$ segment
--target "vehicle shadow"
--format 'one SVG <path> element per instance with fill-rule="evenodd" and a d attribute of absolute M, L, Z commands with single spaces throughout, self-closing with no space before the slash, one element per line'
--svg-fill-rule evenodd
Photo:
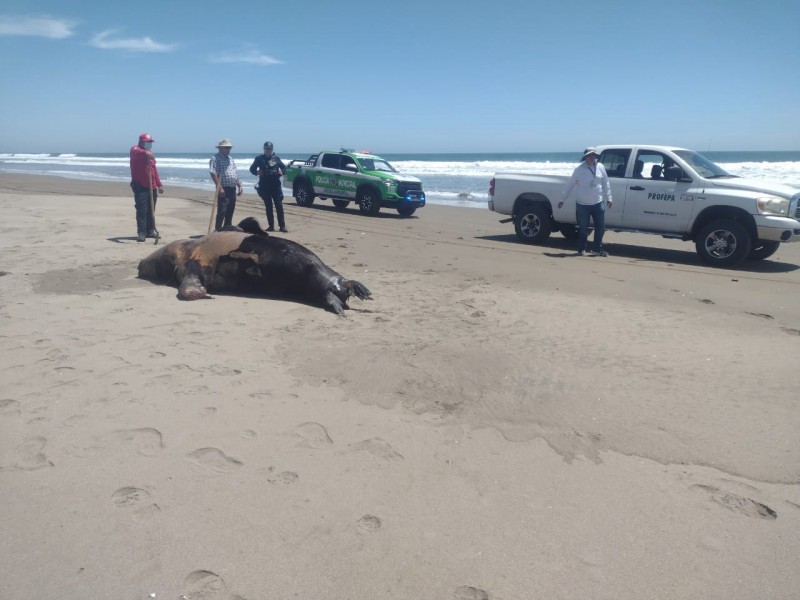
<path fill-rule="evenodd" d="M 615 243 L 604 243 L 604 247 L 611 257 L 625 258 L 634 261 L 661 263 L 700 267 L 709 266 L 702 262 L 694 250 L 694 245 L 686 241 L 686 250 L 658 248 L 629 244 Z M 799 265 L 767 259 L 765 260 L 746 260 L 739 265 L 727 270 L 769 274 L 774 273 L 788 273 L 800 269 Z M 576 241 L 558 237 L 552 237 L 544 242 L 533 246 L 550 250 L 542 253 L 546 256 L 552 258 L 564 258 L 577 257 L 576 250 Z M 526 245 L 518 240 L 515 234 L 479 236 L 475 239 L 499 242 Z"/>
<path fill-rule="evenodd" d="M 337 214 L 352 214 L 362 216 L 366 218 L 391 219 L 396 219 L 405 220 L 418 218 L 417 214 L 407 217 L 401 215 L 393 208 L 383 207 L 377 215 L 362 215 L 357 203 L 353 202 L 345 208 L 339 208 L 334 206 L 327 201 L 322 201 L 322 203 L 316 202 L 310 206 L 301 206 L 294 203 L 288 205 L 307 210 L 316 210 L 328 213 Z"/>

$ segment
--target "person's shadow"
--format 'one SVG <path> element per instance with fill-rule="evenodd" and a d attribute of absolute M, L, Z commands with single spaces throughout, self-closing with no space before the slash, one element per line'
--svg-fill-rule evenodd
<path fill-rule="evenodd" d="M 107 238 L 107 242 L 108 241 L 115 243 L 119 243 L 136 242 L 138 236 L 119 236 L 117 237 L 113 237 Z M 147 242 L 139 242 L 144 245 Z"/>

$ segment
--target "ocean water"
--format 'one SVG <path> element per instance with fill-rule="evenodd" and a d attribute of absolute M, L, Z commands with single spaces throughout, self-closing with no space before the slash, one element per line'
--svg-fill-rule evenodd
<path fill-rule="evenodd" d="M 429 203 L 480 208 L 487 207 L 489 181 L 496 171 L 561 175 L 568 175 L 580 160 L 579 152 L 564 153 L 526 153 L 382 154 L 400 172 L 421 178 Z M 128 152 L 108 154 L 0 154 L 0 172 L 54 175 L 83 180 L 126 182 L 130 180 Z M 716 152 L 710 151 L 702 153 L 734 175 L 790 185 L 800 188 L 800 151 L 760 151 Z M 176 153 L 156 153 L 158 170 L 165 187 L 180 186 L 213 191 L 208 173 L 209 154 Z M 254 186 L 256 179 L 248 171 L 255 154 L 234 154 L 241 178 L 245 185 L 245 193 L 255 195 Z M 308 154 L 281 154 L 282 160 L 306 159 Z"/>

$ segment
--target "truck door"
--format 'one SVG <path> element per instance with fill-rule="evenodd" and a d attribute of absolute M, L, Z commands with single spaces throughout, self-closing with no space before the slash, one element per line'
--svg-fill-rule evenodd
<path fill-rule="evenodd" d="M 630 148 L 608 148 L 603 151 L 599 160 L 607 172 L 611 189 L 613 204 L 611 209 L 606 209 L 605 216 L 605 223 L 607 227 L 621 226 L 624 212 L 626 185 L 625 174 L 628 169 L 629 159 L 631 152 Z"/>
<path fill-rule="evenodd" d="M 312 175 L 316 194 L 323 197 L 338 197 L 337 177 L 340 172 L 339 168 L 341 156 L 337 153 L 324 153 L 321 159 L 319 168 L 314 171 Z"/>
<path fill-rule="evenodd" d="M 649 231 L 680 232 L 685 231 L 694 210 L 694 202 L 690 193 L 691 182 L 678 181 L 665 178 L 667 168 L 676 166 L 668 155 L 654 150 L 640 150 L 636 153 L 633 169 L 626 181 L 625 203 L 622 218 L 622 225 L 627 228 Z"/>
<path fill-rule="evenodd" d="M 336 185 L 340 195 L 351 199 L 355 199 L 358 185 L 358 166 L 353 158 L 347 155 L 341 155 L 340 170 L 337 175 Z"/>

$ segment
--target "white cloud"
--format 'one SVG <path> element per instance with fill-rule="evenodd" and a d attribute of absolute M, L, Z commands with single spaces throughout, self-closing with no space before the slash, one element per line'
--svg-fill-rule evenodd
<path fill-rule="evenodd" d="M 76 24 L 72 21 L 47 17 L 20 16 L 0 15 L 0 36 L 30 36 L 43 37 L 53 39 L 63 39 L 73 35 L 73 29 Z"/>
<path fill-rule="evenodd" d="M 177 45 L 159 43 L 148 37 L 136 38 L 117 38 L 111 37 L 117 32 L 114 30 L 108 30 L 95 35 L 90 41 L 90 45 L 102 49 L 117 49 L 138 52 L 169 52 L 175 49 Z"/>
<path fill-rule="evenodd" d="M 283 64 L 281 61 L 269 56 L 262 54 L 255 50 L 246 50 L 236 53 L 224 53 L 210 57 L 210 62 L 215 64 L 228 63 L 238 63 L 258 65 L 263 66 L 268 65 Z"/>

